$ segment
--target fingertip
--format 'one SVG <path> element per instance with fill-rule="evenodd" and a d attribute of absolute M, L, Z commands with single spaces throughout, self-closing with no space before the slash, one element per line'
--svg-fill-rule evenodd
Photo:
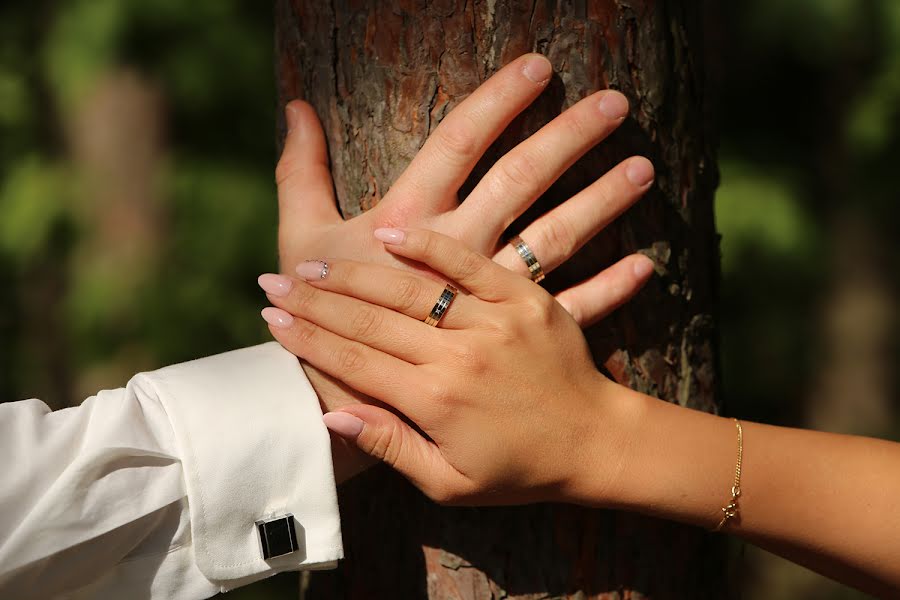
<path fill-rule="evenodd" d="M 373 232 L 374 237 L 380 241 L 388 245 L 398 245 L 403 244 L 406 238 L 406 234 L 403 230 L 392 228 L 378 228 Z"/>
<path fill-rule="evenodd" d="M 625 119 L 628 115 L 630 109 L 628 100 L 626 96 L 620 92 L 615 90 L 607 90 L 601 93 L 601 97 L 598 104 L 600 111 L 608 118 L 615 121 Z"/>
<path fill-rule="evenodd" d="M 625 170 L 626 178 L 634 185 L 640 188 L 648 186 L 652 183 L 655 177 L 655 171 L 652 162 L 648 159 L 642 156 L 637 156 L 629 159 Z"/>
<path fill-rule="evenodd" d="M 524 59 L 524 65 L 522 69 L 523 74 L 531 81 L 542 85 L 548 82 L 552 75 L 552 66 L 549 60 L 544 55 L 537 53 L 528 53 Z"/>
<path fill-rule="evenodd" d="M 257 280 L 259 287 L 268 295 L 276 297 L 283 297 L 288 295 L 293 285 L 291 279 L 279 274 L 266 273 L 259 276 Z"/>
<path fill-rule="evenodd" d="M 328 429 L 337 435 L 348 440 L 355 441 L 362 432 L 365 426 L 365 422 L 356 416 L 346 412 L 336 411 L 338 412 L 330 412 L 323 415 L 323 421 Z"/>
<path fill-rule="evenodd" d="M 315 109 L 309 102 L 299 99 L 294 99 L 286 104 L 284 110 L 287 132 L 287 134 L 296 134 L 317 131 L 312 126 L 318 122 L 318 116 Z"/>
<path fill-rule="evenodd" d="M 655 269 L 655 264 L 653 260 L 642 254 L 636 254 L 632 266 L 634 274 L 638 280 L 644 281 L 652 275 Z"/>
<path fill-rule="evenodd" d="M 290 327 L 294 320 L 291 314 L 279 308 L 273 307 L 267 307 L 261 310 L 261 317 L 271 326 L 278 329 L 284 329 Z"/>
<path fill-rule="evenodd" d="M 300 122 L 300 112 L 302 104 L 300 100 L 292 100 L 286 104 L 284 111 L 288 134 L 296 130 Z"/>

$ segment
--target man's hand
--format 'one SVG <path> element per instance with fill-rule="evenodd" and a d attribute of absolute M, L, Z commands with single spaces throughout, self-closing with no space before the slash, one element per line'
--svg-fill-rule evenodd
<path fill-rule="evenodd" d="M 416 227 L 447 234 L 512 271 L 529 276 L 524 262 L 502 238 L 505 230 L 579 158 L 617 128 L 628 115 L 628 102 L 620 92 L 602 90 L 578 102 L 496 162 L 461 205 L 456 194 L 476 163 L 512 120 L 542 92 L 553 74 L 549 61 L 539 54 L 528 54 L 513 61 L 484 83 L 445 117 L 407 168 L 375 208 L 350 220 L 343 220 L 337 210 L 324 133 L 311 105 L 297 100 L 285 107 L 289 132 L 276 172 L 280 215 L 279 242 L 282 270 L 292 276 L 297 265 L 307 259 L 340 258 L 401 265 L 372 235 L 374 229 L 386 227 Z M 584 190 L 529 225 L 521 234 L 540 261 L 546 274 L 559 266 L 649 189 L 654 175 L 651 163 L 643 157 L 632 157 L 619 164 Z M 630 256 L 556 297 L 582 327 L 587 327 L 633 296 L 649 278 L 651 271 L 633 268 L 647 263 Z M 327 412 L 348 404 L 369 401 L 340 383 L 304 363 L 305 369 Z M 369 459 L 340 441 L 335 441 L 335 475 L 339 483 L 365 468 Z"/>

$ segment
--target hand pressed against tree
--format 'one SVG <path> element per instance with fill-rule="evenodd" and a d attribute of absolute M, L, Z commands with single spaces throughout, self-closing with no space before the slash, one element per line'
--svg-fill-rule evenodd
<path fill-rule="evenodd" d="M 524 277 L 528 272 L 522 260 L 502 237 L 508 226 L 532 204 L 575 161 L 611 133 L 628 115 L 628 101 L 618 92 L 604 90 L 584 98 L 500 159 L 460 205 L 457 193 L 481 156 L 516 116 L 542 92 L 553 74 L 549 62 L 541 55 L 529 54 L 512 61 L 477 89 L 446 116 L 405 171 L 375 208 L 357 217 L 343 221 L 336 206 L 324 134 L 311 106 L 295 100 L 286 109 L 289 132 L 277 171 L 280 212 L 279 246 L 283 272 L 291 274 L 308 258 L 341 258 L 402 265 L 371 236 L 380 227 L 424 227 L 450 236 Z M 549 273 L 644 194 L 653 181 L 653 166 L 643 157 L 628 158 L 582 191 L 520 232 Z M 650 275 L 649 267 L 636 276 L 631 257 L 556 297 L 583 328 L 602 318 L 604 310 L 617 306 L 635 294 Z M 366 399 L 306 363 L 307 372 L 327 411 Z M 344 448 L 335 447 L 339 481 L 361 469 Z"/>

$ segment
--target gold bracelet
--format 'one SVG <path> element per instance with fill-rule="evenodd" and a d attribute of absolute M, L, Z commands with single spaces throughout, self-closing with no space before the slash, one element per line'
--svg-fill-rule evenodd
<path fill-rule="evenodd" d="M 738 436 L 738 448 L 737 459 L 734 483 L 733 487 L 731 488 L 732 498 L 729 504 L 722 508 L 723 516 L 721 520 L 718 524 L 712 531 L 717 532 L 721 530 L 727 523 L 731 519 L 737 516 L 739 508 L 737 503 L 741 493 L 740 483 L 742 463 L 743 437 L 742 427 L 740 421 L 735 418 L 734 421 L 736 425 Z"/>

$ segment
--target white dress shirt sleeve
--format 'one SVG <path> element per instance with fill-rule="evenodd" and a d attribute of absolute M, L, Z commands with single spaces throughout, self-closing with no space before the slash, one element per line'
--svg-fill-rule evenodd
<path fill-rule="evenodd" d="M 76 407 L 53 412 L 38 399 L 0 405 L 0 598 L 132 598 L 200 599 L 288 570 L 329 568 L 343 555 L 329 435 L 322 421 L 318 400 L 295 357 L 274 342 L 137 375 L 123 389 L 102 392 Z M 293 514 L 299 550 L 267 561 L 262 558 L 256 521 Z"/>

